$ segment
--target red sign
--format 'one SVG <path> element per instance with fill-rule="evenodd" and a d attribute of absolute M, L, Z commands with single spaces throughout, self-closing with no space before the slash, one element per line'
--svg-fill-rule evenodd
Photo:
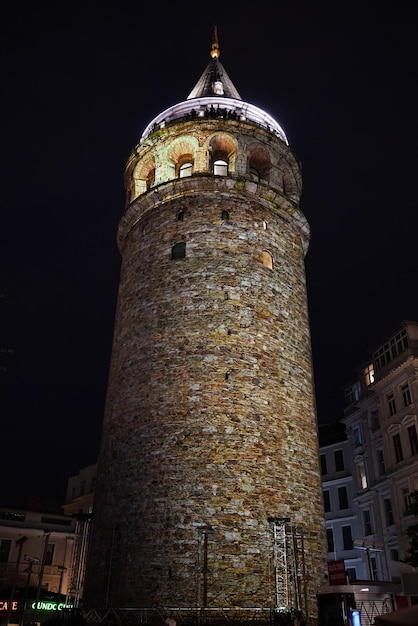
<path fill-rule="evenodd" d="M 328 567 L 329 583 L 331 585 L 336 585 L 347 584 L 347 578 L 345 568 L 345 562 L 342 558 L 341 560 L 329 561 L 327 562 Z"/>

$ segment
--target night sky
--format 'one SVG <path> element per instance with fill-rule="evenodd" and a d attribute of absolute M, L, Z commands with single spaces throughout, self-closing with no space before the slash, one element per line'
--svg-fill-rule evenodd
<path fill-rule="evenodd" d="M 172 104 L 185 100 L 209 62 L 214 24 L 218 27 L 221 61 L 243 99 L 266 110 L 280 123 L 302 164 L 304 189 L 300 206 L 312 228 L 306 266 L 318 418 L 321 423 L 339 418 L 343 410 L 343 387 L 352 381 L 374 347 L 404 319 L 418 320 L 417 261 L 418 100 L 417 95 L 417 9 L 407 2 L 305 2 L 287 0 L 268 5 L 212 4 L 102 3 L 88 2 L 81 4 L 38 3 L 23 8 L 17 3 L 3 14 L 1 44 L 2 71 L 0 305 L 1 389 L 0 406 L 2 447 L 0 506 L 19 506 L 29 494 L 64 500 L 68 477 L 97 460 L 109 364 L 120 264 L 115 232 L 124 208 L 123 170 L 130 151 L 151 119 Z"/>

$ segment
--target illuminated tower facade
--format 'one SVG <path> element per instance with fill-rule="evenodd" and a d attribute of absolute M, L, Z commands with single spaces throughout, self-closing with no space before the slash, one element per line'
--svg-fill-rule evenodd
<path fill-rule="evenodd" d="M 113 346 L 99 461 L 85 601 L 89 607 L 125 607 L 145 610 L 149 622 L 153 611 L 170 615 L 181 610 L 175 619 L 225 621 L 225 610 L 243 619 L 268 619 L 272 612 L 295 611 L 314 623 L 316 616 L 316 590 L 324 581 L 326 550 L 304 261 L 309 241 L 309 226 L 298 205 L 301 192 L 301 169 L 282 128 L 268 113 L 242 99 L 219 60 L 219 45 L 215 36 L 209 63 L 187 100 L 165 110 L 150 122 L 128 160 L 125 172 L 127 203 L 116 235 L 122 261 Z"/>

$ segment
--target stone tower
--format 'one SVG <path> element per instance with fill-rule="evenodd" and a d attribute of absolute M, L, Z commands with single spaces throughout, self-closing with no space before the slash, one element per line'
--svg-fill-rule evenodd
<path fill-rule="evenodd" d="M 161 622 L 162 613 L 178 621 L 221 622 L 228 618 L 269 620 L 274 615 L 294 611 L 310 622 L 316 622 L 316 590 L 324 581 L 326 550 L 304 261 L 309 241 L 309 226 L 298 205 L 301 192 L 301 169 L 281 127 L 268 113 L 242 99 L 220 61 L 216 30 L 209 63 L 187 100 L 166 109 L 151 121 L 128 159 L 125 174 L 127 204 L 116 235 L 122 261 L 113 346 L 100 453 L 85 598 L 85 606 L 141 609 L 141 620 Z"/>

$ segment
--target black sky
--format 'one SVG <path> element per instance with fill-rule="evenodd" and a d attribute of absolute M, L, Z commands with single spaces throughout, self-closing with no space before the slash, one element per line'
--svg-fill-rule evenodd
<path fill-rule="evenodd" d="M 64 499 L 68 477 L 97 460 L 110 354 L 120 263 L 115 231 L 124 207 L 123 170 L 127 157 L 149 121 L 168 106 L 185 99 L 208 63 L 214 24 L 218 25 L 221 61 L 243 99 L 268 111 L 283 127 L 302 164 L 304 186 L 301 207 L 313 231 L 306 264 L 318 416 L 320 422 L 339 418 L 343 408 L 343 387 L 350 382 L 375 345 L 405 319 L 418 320 L 417 275 L 417 216 L 416 183 L 418 177 L 417 10 L 409 3 L 356 2 L 346 3 L 287 0 L 270 5 L 202 5 L 87 2 L 65 6 L 49 2 L 23 9 L 17 4 L 3 13 L 1 44 L 2 73 L 1 186 L 0 348 L 14 352 L 2 355 L 1 394 L 2 471 L 0 505 L 19 505 L 29 493 Z"/>

